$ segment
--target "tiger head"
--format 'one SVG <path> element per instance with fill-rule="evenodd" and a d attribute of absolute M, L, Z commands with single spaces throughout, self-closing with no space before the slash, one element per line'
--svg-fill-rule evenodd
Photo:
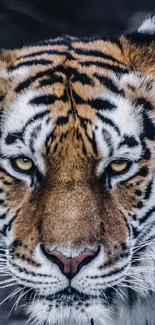
<path fill-rule="evenodd" d="M 128 298 L 132 290 L 140 296 L 147 296 L 150 291 L 155 289 L 154 274 L 150 265 L 154 266 L 155 210 L 154 197 L 155 193 L 154 168 L 155 154 L 155 67 L 155 46 L 153 41 L 155 33 L 155 19 L 153 15 L 145 21 L 136 33 L 114 40 L 108 40 L 101 38 L 81 39 L 66 37 L 42 42 L 35 45 L 12 51 L 3 51 L 0 58 L 0 187 L 0 229 L 5 241 L 5 254 L 1 263 L 4 269 L 9 273 L 8 282 L 20 284 L 22 296 L 29 297 L 26 304 L 31 317 L 40 324 L 94 324 L 99 325 L 114 324 L 120 313 L 120 305 L 129 301 L 120 303 L 121 291 Z M 117 309 L 117 316 L 110 311 Z"/>

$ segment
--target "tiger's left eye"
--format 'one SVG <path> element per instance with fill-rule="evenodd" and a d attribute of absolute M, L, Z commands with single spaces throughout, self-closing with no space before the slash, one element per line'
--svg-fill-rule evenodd
<path fill-rule="evenodd" d="M 14 168 L 19 170 L 20 171 L 26 172 L 30 172 L 33 166 L 33 164 L 32 160 L 27 157 L 16 157 L 12 159 L 13 166 Z"/>
<path fill-rule="evenodd" d="M 109 164 L 110 172 L 117 174 L 126 172 L 129 168 L 131 164 L 131 162 L 127 160 L 114 160 L 116 161 L 112 161 L 110 165 Z"/>

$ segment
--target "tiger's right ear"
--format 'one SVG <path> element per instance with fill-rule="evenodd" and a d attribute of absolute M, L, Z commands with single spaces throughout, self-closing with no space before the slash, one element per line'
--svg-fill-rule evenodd
<path fill-rule="evenodd" d="M 136 31 L 121 37 L 120 39 L 122 46 L 125 59 L 129 66 L 129 69 L 139 72 L 145 76 L 151 76 L 155 81 L 155 13 L 153 13 L 153 14 L 146 18 L 142 23 L 140 27 Z"/>
<path fill-rule="evenodd" d="M 149 43 L 153 41 L 155 41 L 155 12 L 150 15 L 146 17 L 137 30 L 127 35 L 127 37 L 131 39 L 131 40 L 137 42 L 135 43 L 140 43 L 141 45 L 144 43 Z"/>

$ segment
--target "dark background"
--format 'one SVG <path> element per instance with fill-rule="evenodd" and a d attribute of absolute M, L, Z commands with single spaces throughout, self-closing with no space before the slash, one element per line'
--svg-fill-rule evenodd
<path fill-rule="evenodd" d="M 68 34 L 78 36 L 105 35 L 116 36 L 125 31 L 130 30 L 148 13 L 155 9 L 155 0 L 75 0 L 0 0 L 0 47 L 7 48 L 21 47 L 23 44 L 26 45 L 37 41 L 41 39 L 49 38 L 64 34 Z"/>
<path fill-rule="evenodd" d="M 155 9 L 155 1 L 153 0 L 96 0 L 11 0 L 0 0 L 0 48 L 13 48 L 31 44 L 40 40 L 56 37 L 60 35 L 67 34 L 78 36 L 105 35 L 108 36 L 116 37 L 122 33 L 128 32 L 138 27 L 140 23 L 146 15 Z M 8 318 L 8 314 L 12 307 L 18 297 L 18 293 L 14 298 L 8 300 L 0 306 L 0 325 L 22 325 L 26 322 L 22 312 L 18 309 L 16 314 L 13 310 Z M 0 301 L 1 301 L 16 288 L 12 287 L 11 289 L 0 290 Z"/>

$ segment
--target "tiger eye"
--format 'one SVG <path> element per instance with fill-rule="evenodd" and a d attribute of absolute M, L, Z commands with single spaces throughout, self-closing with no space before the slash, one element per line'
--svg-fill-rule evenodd
<path fill-rule="evenodd" d="M 15 167 L 22 171 L 30 171 L 32 168 L 33 164 L 31 160 L 31 159 L 24 157 L 18 157 L 14 159 L 14 161 Z"/>
<path fill-rule="evenodd" d="M 128 161 L 122 160 L 118 161 L 120 160 L 116 161 L 113 161 L 110 165 L 111 170 L 117 173 L 118 173 L 122 172 L 126 170 L 128 166 Z"/>

